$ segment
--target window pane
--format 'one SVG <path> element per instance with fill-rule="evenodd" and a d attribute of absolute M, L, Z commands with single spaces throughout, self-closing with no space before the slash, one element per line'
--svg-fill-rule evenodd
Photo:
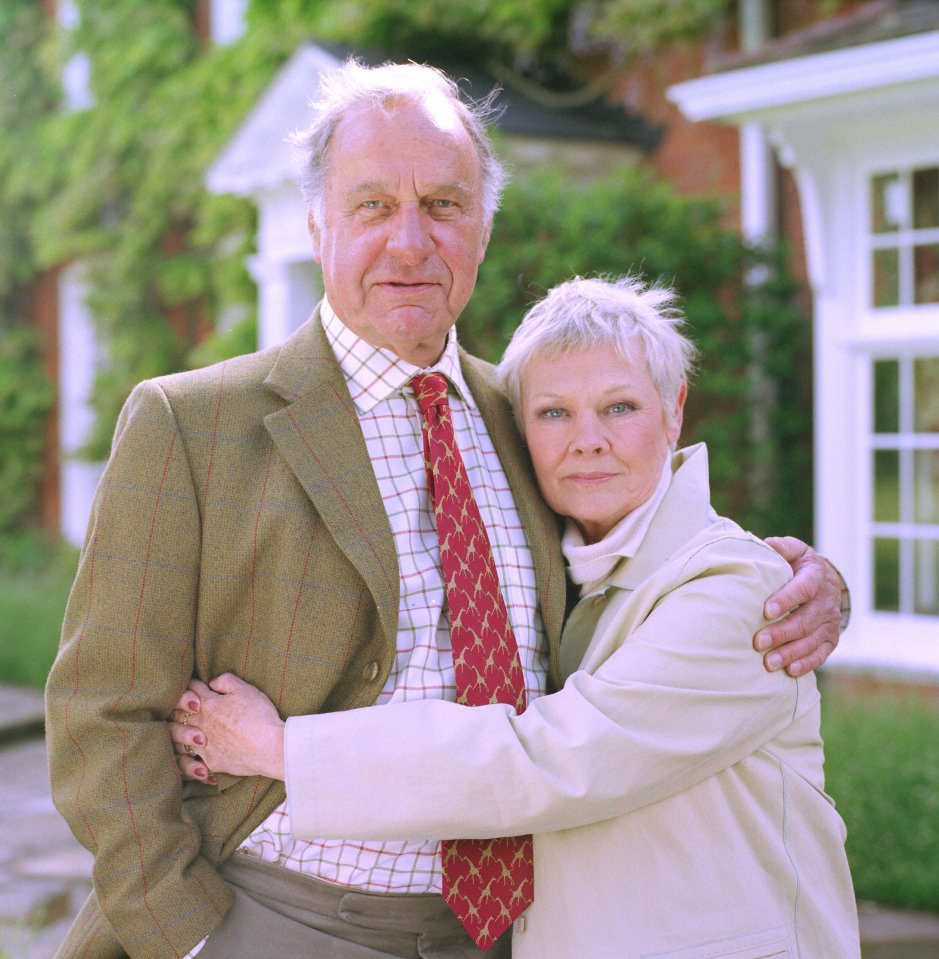
<path fill-rule="evenodd" d="M 915 503 L 914 520 L 919 523 L 939 524 L 939 451 L 933 450 L 915 451 L 914 458 L 915 487 L 914 492 Z"/>
<path fill-rule="evenodd" d="M 874 433 L 899 433 L 899 363 L 895 360 L 874 361 Z"/>
<path fill-rule="evenodd" d="M 895 450 L 876 450 L 874 454 L 874 521 L 879 522 L 900 522 L 899 469 L 899 453 Z"/>
<path fill-rule="evenodd" d="M 898 253 L 896 249 L 874 250 L 873 259 L 873 307 L 887 307 L 899 305 L 899 276 Z"/>
<path fill-rule="evenodd" d="M 920 433 L 939 433 L 939 356 L 914 360 L 914 387 L 915 391 L 914 414 L 914 431 Z"/>
<path fill-rule="evenodd" d="M 895 539 L 874 539 L 874 606 L 876 610 L 891 611 L 899 611 L 899 541 Z"/>
<path fill-rule="evenodd" d="M 913 249 L 914 261 L 914 302 L 918 304 L 939 302 L 939 244 L 917 245 Z"/>
<path fill-rule="evenodd" d="M 913 191 L 914 227 L 918 229 L 933 228 L 939 226 L 939 168 L 935 167 L 913 171 Z"/>
<path fill-rule="evenodd" d="M 896 231 L 903 223 L 903 208 L 905 204 L 904 188 L 897 173 L 874 177 L 872 181 L 872 232 L 879 233 Z"/>
<path fill-rule="evenodd" d="M 919 614 L 932 615 L 939 615 L 939 542 L 922 540 L 917 542 L 915 553 L 916 578 L 915 599 L 915 612 Z"/>

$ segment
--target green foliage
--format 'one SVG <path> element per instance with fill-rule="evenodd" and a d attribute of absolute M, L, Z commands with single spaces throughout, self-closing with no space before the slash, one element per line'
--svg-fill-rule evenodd
<path fill-rule="evenodd" d="M 633 53 L 663 46 L 670 43 L 690 40 L 700 35 L 717 21 L 722 10 L 729 5 L 724 0 L 609 0 L 595 7 L 589 30 L 593 38 L 615 37 L 626 50 Z"/>
<path fill-rule="evenodd" d="M 464 62 L 481 64 L 494 60 L 509 63 L 528 60 L 567 49 L 567 27 L 573 4 L 570 0 L 478 0 L 457 5 L 447 0 L 387 0 L 378 4 L 363 0 L 345 0 L 334 5 L 325 5 L 317 22 L 318 29 L 340 40 L 388 50 L 391 55 L 418 58 L 453 58 L 455 50 Z M 472 44 L 466 43 L 468 36 L 473 38 Z"/>
<path fill-rule="evenodd" d="M 37 55 L 43 41 L 43 15 L 41 6 L 30 0 L 9 0 L 0 6 L 0 147 L 0 453 L 0 533 L 34 517 L 37 482 L 41 469 L 46 417 L 53 401 L 53 392 L 42 363 L 38 335 L 27 327 L 31 317 L 31 285 L 36 269 L 35 249 L 23 234 L 23 224 L 28 222 L 34 208 L 26 189 L 31 175 L 23 159 L 36 149 L 42 122 L 56 103 L 56 94 Z"/>
<path fill-rule="evenodd" d="M 6 0 L 0 7 L 0 162 L 0 329 L 8 328 L 12 321 L 25 319 L 23 301 L 16 302 L 24 287 L 31 280 L 35 267 L 32 249 L 24 241 L 22 226 L 32 210 L 24 189 L 30 178 L 30 172 L 24 168 L 23 158 L 34 152 L 42 121 L 56 104 L 57 94 L 42 65 L 39 54 L 44 39 L 42 6 L 32 0 Z"/>
<path fill-rule="evenodd" d="M 795 283 L 785 275 L 781 253 L 759 255 L 744 248 L 737 234 L 724 225 L 722 209 L 716 202 L 679 197 L 667 184 L 654 181 L 646 170 L 633 167 L 579 186 L 561 172 L 541 169 L 521 177 L 506 192 L 475 293 L 460 322 L 462 344 L 472 351 L 496 361 L 527 307 L 553 285 L 575 275 L 637 273 L 675 288 L 680 293 L 691 333 L 702 353 L 701 368 L 688 401 L 683 442 L 706 441 L 710 447 L 712 483 L 715 505 L 761 535 L 784 533 L 808 537 L 811 530 L 811 475 L 805 467 L 811 446 L 811 392 L 802 381 L 808 338 L 808 318 L 792 306 Z M 768 420 L 765 434 L 755 440 L 751 434 L 753 405 L 751 371 L 759 359 L 772 398 L 761 410 Z M 755 290 L 743 285 L 744 271 L 762 261 L 767 279 Z"/>
<path fill-rule="evenodd" d="M 458 4 L 447 0 L 337 0 L 329 3 L 311 4 L 298 0 L 254 0 L 250 9 L 251 25 L 306 32 L 319 38 L 364 49 L 375 48 L 394 58 L 427 59 L 494 67 L 498 65 L 535 77 L 549 85 L 560 75 L 576 76 L 579 71 L 573 49 L 589 54 L 604 51 L 615 61 L 668 43 L 693 38 L 708 29 L 727 4 L 726 0 L 603 0 L 602 4 L 573 0 L 472 0 Z"/>
<path fill-rule="evenodd" d="M 29 518 L 34 508 L 36 486 L 41 472 L 46 416 L 53 403 L 53 389 L 45 374 L 39 353 L 39 339 L 33 330 L 15 327 L 1 331 L 0 340 L 0 466 L 0 534 Z"/>
<path fill-rule="evenodd" d="M 91 58 L 95 108 L 49 116 L 41 128 L 41 148 L 23 190 L 35 204 L 28 236 L 42 267 L 82 256 L 88 264 L 89 304 L 106 350 L 107 364 L 97 375 L 93 398 L 97 426 L 81 453 L 93 459 L 106 455 L 116 414 L 133 385 L 141 379 L 183 368 L 190 350 L 215 315 L 254 298 L 242 261 L 254 234 L 254 210 L 247 201 L 209 195 L 203 186 L 203 175 L 297 40 L 261 31 L 228 48 L 201 48 L 193 30 L 194 0 L 79 0 L 81 23 L 70 43 Z"/>
<path fill-rule="evenodd" d="M 913 699 L 884 699 L 872 702 L 863 697 L 852 700 L 841 694 L 823 700 L 823 733 L 826 751 L 826 789 L 834 798 L 848 829 L 847 851 L 858 897 L 909 909 L 936 910 L 939 899 L 939 798 L 939 710 L 934 702 L 929 704 Z"/>
<path fill-rule="evenodd" d="M 195 369 L 243 354 L 253 352 L 257 347 L 258 334 L 256 317 L 250 316 L 226 329 L 213 333 L 194 348 L 187 356 L 187 367 Z"/>
<path fill-rule="evenodd" d="M 0 541 L 0 681 L 42 688 L 57 650 L 65 606 L 77 563 L 77 551 L 33 531 L 5 535 Z"/>

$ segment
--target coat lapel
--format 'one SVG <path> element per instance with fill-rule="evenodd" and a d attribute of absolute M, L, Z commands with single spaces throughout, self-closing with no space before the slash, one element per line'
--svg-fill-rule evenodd
<path fill-rule="evenodd" d="M 278 359 L 265 383 L 289 403 L 286 407 L 266 417 L 264 422 L 273 441 L 300 483 L 340 549 L 358 571 L 374 598 L 389 642 L 396 643 L 398 621 L 399 577 L 393 537 L 349 390 L 320 323 L 318 312 L 285 343 Z"/>
<path fill-rule="evenodd" d="M 673 479 L 634 557 L 620 561 L 599 592 L 604 593 L 611 588 L 632 592 L 645 581 L 665 566 L 671 557 L 687 544 L 688 540 L 712 522 L 709 492 L 707 450 L 703 443 L 674 452 L 671 459 Z M 596 604 L 588 599 L 578 604 L 573 612 L 564 637 L 560 664 L 563 680 L 582 666 L 596 632 L 599 620 L 606 608 L 606 603 Z"/>
<path fill-rule="evenodd" d="M 610 577 L 610 584 L 620 588 L 632 590 L 667 563 L 670 557 L 698 532 L 707 527 L 712 520 L 709 489 L 707 448 L 702 442 L 673 453 L 671 462 L 673 474 L 671 484 L 655 514 L 647 532 L 634 557 L 620 564 Z"/>

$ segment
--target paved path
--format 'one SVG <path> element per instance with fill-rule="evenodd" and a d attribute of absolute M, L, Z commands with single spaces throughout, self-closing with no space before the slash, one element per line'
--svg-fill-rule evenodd
<path fill-rule="evenodd" d="M 0 842 L 0 959 L 51 959 L 71 920 L 90 889 L 91 857 L 74 839 L 53 806 L 49 793 L 45 745 L 41 737 L 42 699 L 39 693 L 0 686 Z M 860 909 L 863 959 L 939 959 L 939 915 L 909 914 L 862 903 Z"/>
<path fill-rule="evenodd" d="M 91 855 L 78 844 L 55 809 L 50 798 L 45 745 L 41 736 L 42 698 L 38 693 L 0 687 L 0 841 L 0 958 L 5 959 L 51 959 L 68 926 L 91 887 Z"/>

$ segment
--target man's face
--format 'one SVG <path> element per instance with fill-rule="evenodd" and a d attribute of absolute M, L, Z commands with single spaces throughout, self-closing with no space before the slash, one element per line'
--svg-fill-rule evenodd
<path fill-rule="evenodd" d="M 492 225 L 484 219 L 479 159 L 470 136 L 449 105 L 436 97 L 423 106 L 401 102 L 385 110 L 369 105 L 357 106 L 340 120 L 330 144 L 321 223 L 310 222 L 315 258 L 322 266 L 326 294 L 334 310 L 350 329 L 375 346 L 388 348 L 404 359 L 425 368 L 441 356 L 447 333 L 471 297 Z"/>

